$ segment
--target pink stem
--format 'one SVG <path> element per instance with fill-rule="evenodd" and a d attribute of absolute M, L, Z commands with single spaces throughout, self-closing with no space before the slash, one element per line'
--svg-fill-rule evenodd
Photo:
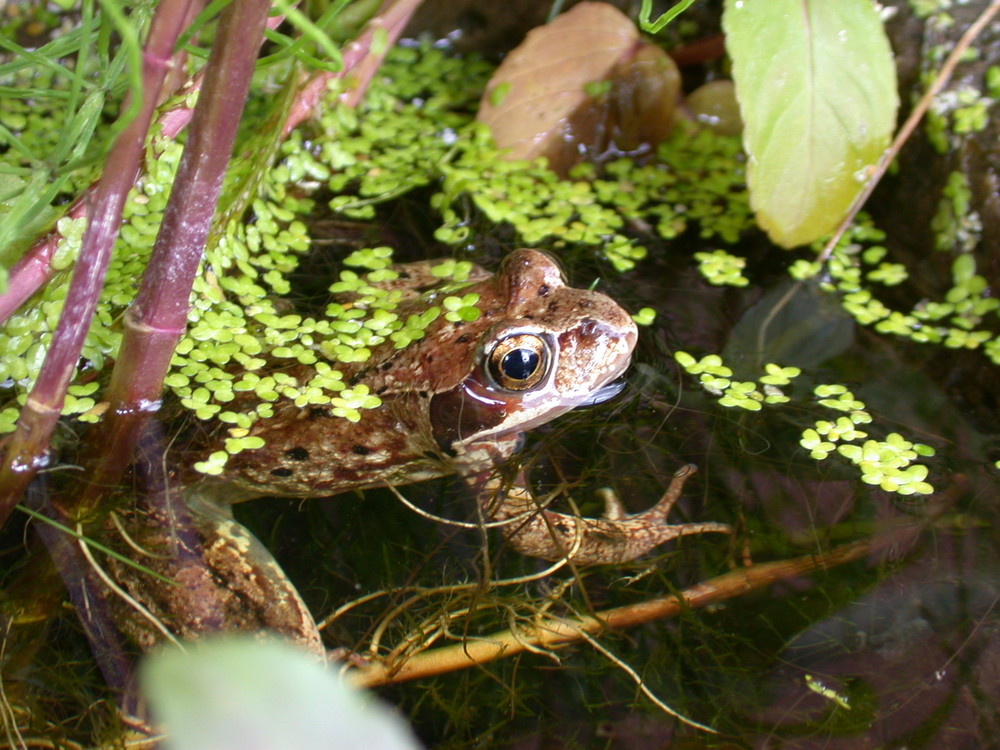
<path fill-rule="evenodd" d="M 139 113 L 116 139 L 108 155 L 103 178 L 89 196 L 91 215 L 58 325 L 38 377 L 21 412 L 17 428 L 6 445 L 0 470 L 0 526 L 5 521 L 27 485 L 45 462 L 50 438 L 63 406 L 66 390 L 74 373 L 99 295 L 120 222 L 123 204 L 137 174 L 146 135 L 156 102 L 155 98 L 168 71 L 174 45 L 189 17 L 190 0 L 165 0 L 157 7 L 142 58 L 143 98 Z"/>
<path fill-rule="evenodd" d="M 242 0 L 229 5 L 222 13 L 187 140 L 160 227 L 138 294 L 125 315 L 125 331 L 106 396 L 112 407 L 97 432 L 101 448 L 89 487 L 78 500 L 79 509 L 86 510 L 93 505 L 104 488 L 115 483 L 130 459 L 138 432 L 148 413 L 158 408 L 163 383 L 176 345 L 185 332 L 192 286 L 203 254 L 238 129 L 267 18 L 269 0 Z"/>
<path fill-rule="evenodd" d="M 312 76 L 304 86 L 290 109 L 283 131 L 283 136 L 287 136 L 295 127 L 310 116 L 325 94 L 328 82 L 333 79 L 344 78 L 350 75 L 351 87 L 341 95 L 341 103 L 352 108 L 357 105 L 389 50 L 399 38 L 413 14 L 421 4 L 423 0 L 388 0 L 382 7 L 379 13 L 368 22 L 360 35 L 346 47 L 343 53 L 343 69 L 337 73 L 321 72 Z M 385 43 L 377 52 L 373 51 L 373 43 L 379 29 L 386 32 Z"/>

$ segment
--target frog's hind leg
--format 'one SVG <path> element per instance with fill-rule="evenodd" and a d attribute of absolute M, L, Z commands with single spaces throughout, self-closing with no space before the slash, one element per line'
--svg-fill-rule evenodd
<path fill-rule="evenodd" d="M 601 492 L 607 508 L 603 519 L 585 518 L 538 508 L 536 501 L 523 485 L 502 489 L 498 479 L 487 479 L 484 497 L 495 500 L 499 490 L 500 502 L 491 504 L 488 514 L 492 520 L 511 520 L 504 528 L 505 537 L 512 547 L 523 554 L 550 560 L 568 558 L 579 564 L 600 564 L 628 562 L 645 554 L 657 546 L 680 536 L 707 533 L 732 533 L 732 528 L 725 524 L 712 522 L 672 525 L 665 522 L 682 491 L 685 482 L 697 469 L 689 464 L 676 472 L 665 494 L 652 508 L 637 514 L 627 514 L 617 497 L 610 491 Z"/>
<path fill-rule="evenodd" d="M 277 633 L 294 641 L 318 656 L 325 654 L 319 632 L 303 600 L 263 544 L 227 513 L 192 490 L 182 499 L 180 488 L 170 487 L 150 498 L 149 507 L 137 511 L 124 509 L 118 513 L 122 536 L 111 536 L 107 541 L 127 558 L 138 557 L 141 567 L 124 564 L 111 557 L 104 566 L 116 589 L 127 593 L 127 598 L 108 594 L 118 628 L 145 651 L 160 643 L 166 636 L 188 641 L 214 632 Z"/>

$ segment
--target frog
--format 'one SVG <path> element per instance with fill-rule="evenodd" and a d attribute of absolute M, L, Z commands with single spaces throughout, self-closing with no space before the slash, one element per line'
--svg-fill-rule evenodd
<path fill-rule="evenodd" d="M 382 402 L 353 423 L 318 406 L 299 406 L 288 400 L 276 403 L 273 416 L 255 422 L 250 433 L 264 439 L 263 447 L 231 456 L 224 475 L 188 483 L 183 504 L 166 497 L 171 507 L 145 513 L 137 545 L 181 550 L 164 565 L 149 561 L 160 574 L 184 584 L 151 594 L 148 581 L 137 587 L 132 576 L 121 582 L 133 598 L 186 638 L 208 629 L 275 630 L 320 653 L 323 649 L 316 626 L 301 598 L 262 544 L 231 517 L 231 505 L 259 497 L 319 498 L 378 487 L 393 487 L 449 475 L 461 475 L 476 496 L 483 520 L 501 527 L 508 546 L 524 554 L 547 560 L 569 560 L 578 566 L 628 562 L 681 535 L 731 531 L 722 523 L 667 524 L 666 519 L 693 467 L 678 470 L 664 498 L 643 513 L 628 514 L 613 494 L 607 495 L 604 518 L 587 518 L 539 507 L 521 470 L 510 483 L 499 470 L 520 447 L 525 433 L 578 407 L 602 403 L 620 394 L 638 337 L 636 322 L 618 303 L 599 291 L 569 287 L 555 258 L 538 250 L 520 249 L 508 254 L 494 274 L 474 266 L 464 292 L 478 295 L 479 316 L 473 321 L 436 318 L 420 339 L 401 349 L 390 342 L 374 347 L 365 362 L 337 364 L 349 386 L 366 385 Z M 396 265 L 396 279 L 384 283 L 403 293 L 398 312 L 406 316 L 436 303 L 444 292 L 431 261 Z M 142 617 L 137 628 L 125 629 L 144 646 L 160 640 Z M 307 365 L 282 368 L 292 378 L 308 378 Z M 177 523 L 198 533 L 178 536 Z M 126 577 L 127 570 L 116 565 L 116 576 Z"/>

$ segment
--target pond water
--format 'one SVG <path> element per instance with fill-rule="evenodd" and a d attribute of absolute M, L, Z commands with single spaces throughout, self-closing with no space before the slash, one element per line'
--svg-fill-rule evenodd
<path fill-rule="evenodd" d="M 624 392 L 613 401 L 571 413 L 529 434 L 519 457 L 539 497 L 553 491 L 562 510 L 570 497 L 584 516 L 601 514 L 597 490 L 610 486 L 633 513 L 655 504 L 681 466 L 697 465 L 669 521 L 731 524 L 733 535 L 686 536 L 635 562 L 543 573 L 548 565 L 518 556 L 493 532 L 485 532 L 463 482 L 449 478 L 400 489 L 409 501 L 431 514 L 467 523 L 462 529 L 417 515 L 388 490 L 304 502 L 276 499 L 237 506 L 236 515 L 272 551 L 323 626 L 326 646 L 391 660 L 452 644 L 488 641 L 516 625 L 523 639 L 533 626 L 629 612 L 629 625 L 590 633 L 572 643 L 535 647 L 460 671 L 376 689 L 408 715 L 428 747 L 584 748 L 733 747 L 797 749 L 891 747 L 980 748 L 1000 746 L 1000 665 L 998 511 L 997 367 L 982 349 L 925 344 L 863 326 L 817 281 L 795 282 L 786 273 L 793 256 L 749 230 L 726 251 L 747 260 L 744 288 L 713 286 L 698 272 L 694 254 L 719 248 L 692 227 L 667 244 L 636 222 L 626 228 L 650 249 L 634 270 L 618 275 L 589 249 L 562 257 L 570 282 L 585 288 L 594 280 L 630 311 L 653 308 L 656 320 L 643 329 Z M 908 279 L 878 292 L 884 304 L 903 312 L 950 294 L 955 247 L 936 252 L 932 222 L 953 172 L 962 174 L 982 227 L 974 231 L 970 251 L 988 288 L 999 283 L 996 103 L 987 126 L 940 154 L 920 136 L 868 206 L 892 261 L 906 267 Z M 117 732 L 114 697 L 102 683 L 80 627 L 69 608 L 54 616 L 62 597 L 50 567 L 38 563 L 37 576 L 7 594 L 44 612 L 35 620 L 25 615 L 10 643 L 17 686 L 7 699 L 53 736 L 98 737 Z M 803 443 L 803 431 L 861 410 L 871 418 L 840 429 L 932 447 L 935 455 L 919 457 L 934 492 L 900 495 L 862 481 L 858 467 L 836 452 L 819 461 Z M 347 222 L 319 210 L 310 229 L 324 247 L 392 243 L 405 259 L 445 254 L 425 190 L 379 207 L 373 222 Z M 725 406 L 674 358 L 677 351 L 721 355 L 734 380 L 760 380 L 769 362 L 802 370 L 782 391 L 790 400 L 755 411 Z M 920 48 L 954 43 L 955 31 L 925 28 L 903 12 L 891 23 L 904 91 L 918 79 Z M 468 200 L 469 258 L 492 268 L 519 243 L 507 225 L 494 226 Z M 288 306 L 321 302 L 336 264 L 318 253 L 300 267 Z M 164 419 L 161 436 L 146 443 L 136 476 L 179 461 L 174 421 Z M 839 411 L 823 403 L 815 388 L 833 385 L 864 405 Z M 15 573 L 23 564 L 21 529 L 7 529 L 3 561 Z M 987 36 L 981 62 L 997 64 L 998 30 Z M 652 611 L 674 595 L 692 605 Z M 4 711 L 6 727 L 32 722 Z M 676 713 L 713 730 L 714 734 L 678 721 Z"/>

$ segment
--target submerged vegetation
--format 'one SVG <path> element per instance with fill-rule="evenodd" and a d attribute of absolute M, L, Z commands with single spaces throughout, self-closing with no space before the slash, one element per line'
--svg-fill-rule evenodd
<path fill-rule="evenodd" d="M 172 459 L 129 419 L 163 410 L 187 430 L 224 431 L 223 447 L 194 464 L 202 475 L 223 475 L 229 457 L 265 445 L 250 429 L 285 400 L 360 424 L 381 399 L 337 368 L 365 360 L 379 343 L 407 347 L 436 319 L 475 320 L 478 299 L 464 290 L 473 265 L 520 246 L 540 247 L 559 256 L 582 284 L 599 275 L 648 328 L 635 398 L 585 428 L 603 435 L 587 446 L 552 440 L 533 462 L 552 495 L 618 478 L 641 508 L 685 461 L 709 463 L 712 490 L 727 501 L 739 542 L 676 552 L 683 579 L 695 583 L 730 557 L 816 555 L 746 568 L 758 588 L 881 550 L 876 519 L 894 503 L 932 523 L 943 511 L 929 495 L 948 488 L 960 437 L 930 426 L 924 410 L 866 360 L 908 345 L 978 356 L 976 368 L 1000 367 L 1000 309 L 981 256 L 984 230 L 967 173 L 951 171 L 927 224 L 949 277 L 933 279 L 903 259 L 874 211 L 822 248 L 884 149 L 896 113 L 892 101 L 875 114 L 880 130 L 857 148 L 834 207 L 804 206 L 824 174 L 806 173 L 802 150 L 767 161 L 788 102 L 765 97 L 753 63 L 774 63 L 746 46 L 758 28 L 729 10 L 726 25 L 748 137 L 725 135 L 683 118 L 654 146 L 609 149 L 558 176 L 543 159 L 511 160 L 475 116 L 497 67 L 478 54 L 457 55 L 426 39 L 392 43 L 417 2 L 396 2 L 338 61 L 316 64 L 341 2 L 308 19 L 281 3 L 286 25 L 235 45 L 246 63 L 247 112 L 219 111 L 200 136 L 185 129 L 206 91 L 194 73 L 213 70 L 211 43 L 238 37 L 207 10 L 182 37 L 188 3 L 163 0 L 156 9 L 87 2 L 37 20 L 51 37 L 34 50 L 13 41 L 30 19 L 8 17 L 0 76 L 0 316 L 0 430 L 5 463 L 0 485 L 5 517 L 36 470 L 44 468 L 29 512 L 79 536 L 100 535 L 103 521 L 132 502 L 100 488 L 118 483 L 140 438 L 146 442 L 129 478 L 145 477 Z M 386 528 L 355 531 L 373 512 L 312 509 L 306 525 L 265 509 L 246 519 L 307 583 L 309 604 L 331 611 L 323 627 L 385 667 L 385 682 L 404 658 L 438 657 L 432 646 L 451 639 L 463 650 L 440 656 L 467 667 L 469 643 L 491 643 L 560 663 L 565 642 L 588 642 L 595 651 L 563 659 L 581 675 L 615 663 L 629 688 L 608 690 L 631 702 L 631 679 L 655 706 L 664 692 L 700 726 L 738 727 L 747 717 L 706 699 L 710 679 L 684 693 L 685 674 L 710 662 L 727 693 L 740 694 L 752 667 L 725 670 L 743 641 L 739 604 L 706 627 L 688 610 L 675 627 L 650 621 L 683 611 L 672 574 L 642 563 L 608 571 L 532 570 L 490 550 L 479 531 L 428 531 L 386 512 Z M 431 687 L 399 699 L 440 738 L 474 734 L 488 722 L 517 722 L 519 704 L 545 692 L 546 675 L 523 678 L 513 660 L 489 675 L 442 678 L 461 695 L 509 702 L 511 719 Z M 63 593 L 43 553 L 23 559 L 7 551 L 11 564 L 0 622 L 11 631 L 12 664 L 30 673 L 38 622 L 56 622 Z M 926 142 L 941 155 L 987 127 L 1000 94 L 1000 67 L 988 65 L 979 88 L 968 81 L 935 97 Z M 100 188 L 122 202 L 104 281 L 91 279 L 93 320 L 83 319 L 79 349 L 46 361 L 67 330 L 61 319 L 75 266 L 89 268 L 97 256 L 84 238 L 102 207 Z M 171 191 L 196 181 L 182 163 L 192 145 L 218 162 L 219 204 L 195 225 L 169 225 Z M 423 315 L 399 316 L 394 261 L 434 257 L 444 293 Z M 806 594 L 767 631 L 776 649 L 853 598 L 849 583 Z M 805 668 L 800 688 L 825 706 L 802 726 L 838 719 L 853 728 L 876 701 L 852 682 L 838 692 Z M 853 58 L 889 54 L 873 9 L 861 0 L 841 5 L 873 47 L 849 50 Z M 845 489 L 858 518 L 813 512 L 811 489 L 795 496 L 786 485 L 821 488 L 823 480 Z M 147 39 L 191 77 L 154 83 L 136 62 Z M 741 595 L 738 571 L 706 583 L 707 601 L 685 591 L 692 608 Z M 169 90 L 148 133 L 129 134 L 142 117 L 123 102 Z M 647 623 L 636 644 L 605 644 L 601 621 L 613 628 Z M 771 505 L 779 496 L 809 520 L 806 529 L 784 529 Z M 852 107 L 841 83 L 816 85 L 812 98 L 837 88 L 828 106 Z M 825 129 L 800 148 L 829 148 L 834 161 L 838 134 Z M 871 544 L 830 545 L 867 523 Z M 794 59 L 805 52 L 793 27 L 778 47 Z M 263 27 L 268 4 L 248 2 L 241 11 Z M 578 690 L 599 705 L 603 689 L 580 675 Z M 130 139 L 137 160 L 120 168 L 115 149 Z M 174 14 L 175 32 L 158 38 L 149 26 Z M 756 459 L 781 464 L 781 479 L 763 478 Z M 716 305 L 683 316 L 684 295 Z M 439 515 L 456 516 L 432 490 L 427 504 Z M 802 199 L 797 218 L 784 214 L 790 190 Z M 282 372 L 285 363 L 309 367 L 307 379 Z M 859 591 L 888 572 L 860 572 Z M 640 677 L 626 662 L 661 665 Z M 27 702 L 38 695 L 20 684 L 12 695 Z M 941 11 L 921 7 L 917 14 L 939 24 Z M 86 706 L 101 691 L 86 687 L 77 702 Z M 64 478 L 78 463 L 87 482 Z M 937 67 L 946 51 L 937 49 L 924 62 Z M 730 304 L 737 322 L 715 320 Z M 710 79 L 728 66 L 707 60 Z M 613 86 L 588 89 L 598 103 Z M 79 657 L 52 651 L 49 664 Z M 216 134 L 224 121 L 236 146 Z M 25 580 L 46 582 L 26 595 Z M 887 86 L 884 68 L 870 85 Z"/>

